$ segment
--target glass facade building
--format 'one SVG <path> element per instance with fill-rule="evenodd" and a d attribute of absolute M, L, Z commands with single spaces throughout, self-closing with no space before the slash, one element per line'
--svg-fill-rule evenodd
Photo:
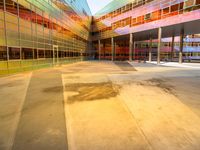
<path fill-rule="evenodd" d="M 55 64 L 60 64 L 78 61 L 85 58 L 87 54 L 91 20 L 91 13 L 86 1 L 86 0 L 77 1 L 79 0 L 0 0 L 0 74 L 5 74 L 41 68 L 51 66 Z"/>
<path fill-rule="evenodd" d="M 199 30 L 194 30 L 194 28 L 199 28 L 200 16 L 200 0 L 122 0 L 114 0 L 96 14 L 95 15 L 93 21 L 93 31 L 92 35 L 93 45 L 93 49 L 96 49 L 97 53 L 95 53 L 96 58 L 110 60 L 148 60 L 156 60 L 159 55 L 159 59 L 170 61 L 178 61 L 180 55 L 184 56 L 180 59 L 191 61 L 189 60 L 200 60 L 200 39 Z M 159 40 L 159 33 L 161 35 Z"/>

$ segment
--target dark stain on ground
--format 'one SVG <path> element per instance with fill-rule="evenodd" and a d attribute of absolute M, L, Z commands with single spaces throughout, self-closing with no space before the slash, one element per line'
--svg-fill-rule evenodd
<path fill-rule="evenodd" d="M 44 89 L 43 92 L 48 93 L 52 93 L 53 92 L 54 93 L 63 92 L 63 86 L 54 86 L 56 87 L 52 87 L 46 88 Z"/>
<path fill-rule="evenodd" d="M 167 93 L 177 96 L 177 94 L 175 92 L 175 87 L 169 84 L 167 84 L 166 80 L 157 78 L 154 78 L 147 80 L 143 82 L 139 82 L 137 83 L 138 85 L 151 86 L 155 86 L 160 88 Z"/>
<path fill-rule="evenodd" d="M 0 118 L 2 122 L 3 118 L 4 120 L 8 120 L 14 118 L 15 116 L 18 112 L 14 112 L 14 111 L 10 113 L 8 113 L 0 114 Z"/>
<path fill-rule="evenodd" d="M 115 63 L 114 61 L 115 65 L 117 65 L 121 70 L 126 71 L 137 71 L 134 67 L 127 62 L 124 61 L 120 62 L 116 61 Z"/>
<path fill-rule="evenodd" d="M 152 83 L 153 83 L 158 87 L 164 90 L 165 92 L 175 95 L 174 91 L 174 87 L 171 85 L 167 84 L 165 80 L 153 78 L 154 79 L 148 80 Z"/>
<path fill-rule="evenodd" d="M 13 87 L 15 87 L 21 84 L 23 82 L 20 80 L 15 80 L 17 81 L 9 82 L 4 84 L 0 84 L 0 88 Z"/>
<path fill-rule="evenodd" d="M 106 99 L 114 97 L 116 97 L 119 93 L 120 86 L 119 85 L 115 85 L 110 82 L 104 82 L 102 83 L 82 83 L 68 84 L 65 86 L 65 90 L 69 92 L 78 92 L 78 94 L 77 95 L 69 96 L 68 99 L 68 103 L 71 103 L 69 104 L 79 101 L 90 101 L 97 100 Z"/>

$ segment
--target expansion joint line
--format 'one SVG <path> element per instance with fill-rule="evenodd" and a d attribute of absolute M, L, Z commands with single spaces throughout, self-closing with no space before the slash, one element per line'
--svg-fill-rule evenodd
<path fill-rule="evenodd" d="M 150 141 L 149 141 L 142 128 L 140 128 L 139 124 L 135 116 L 131 111 L 128 106 L 126 102 L 125 103 L 123 99 L 122 101 L 120 97 L 120 100 L 122 104 L 123 106 L 124 104 L 125 109 L 129 112 L 136 124 L 136 126 L 145 140 L 149 146 L 151 150 L 155 150 L 155 149 L 152 145 Z"/>

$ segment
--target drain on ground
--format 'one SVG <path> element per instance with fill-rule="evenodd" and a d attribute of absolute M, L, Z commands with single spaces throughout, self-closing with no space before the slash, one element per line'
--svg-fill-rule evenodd
<path fill-rule="evenodd" d="M 68 84 L 65 86 L 65 90 L 69 92 L 77 92 L 78 94 L 71 96 L 68 97 L 68 103 L 73 103 L 77 101 L 88 101 L 97 100 L 106 99 L 110 98 L 115 97 L 119 94 L 119 89 L 121 88 L 117 85 L 114 85 L 110 82 L 106 82 L 102 83 L 82 83 Z"/>

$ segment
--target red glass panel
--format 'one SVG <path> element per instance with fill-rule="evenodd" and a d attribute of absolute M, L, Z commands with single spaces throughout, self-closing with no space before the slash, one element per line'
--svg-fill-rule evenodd
<path fill-rule="evenodd" d="M 26 20 L 31 21 L 31 11 L 23 6 L 21 5 L 19 5 L 19 17 Z"/>
<path fill-rule="evenodd" d="M 17 11 L 18 7 L 17 9 L 17 3 L 14 2 L 10 0 L 6 0 L 5 3 L 6 1 L 6 11 L 16 15 L 18 15 L 18 9 Z"/>
<path fill-rule="evenodd" d="M 171 12 L 174 12 L 179 10 L 179 4 L 175 4 L 177 5 L 172 5 L 171 8 Z"/>

